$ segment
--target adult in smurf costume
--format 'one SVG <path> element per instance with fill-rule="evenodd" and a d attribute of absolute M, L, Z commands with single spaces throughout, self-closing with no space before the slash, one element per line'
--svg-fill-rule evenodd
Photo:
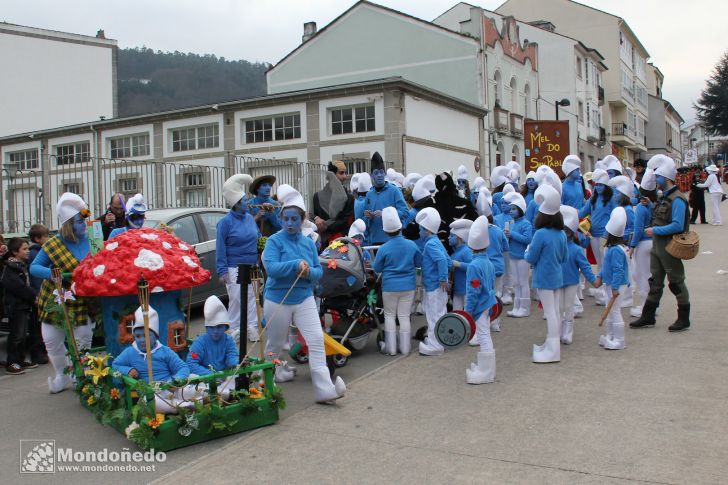
<path fill-rule="evenodd" d="M 147 209 L 147 204 L 143 194 L 139 193 L 127 200 L 125 218 L 126 223 L 125 227 L 113 229 L 109 235 L 108 239 L 110 239 L 129 230 L 138 229 L 143 226 Z"/>
<path fill-rule="evenodd" d="M 306 206 L 300 193 L 291 186 L 284 184 L 278 188 L 278 198 L 282 208 L 281 214 L 283 229 L 269 238 L 263 253 L 263 263 L 268 275 L 265 288 L 264 314 L 267 324 L 267 338 L 265 352 L 267 356 L 277 357 L 281 352 L 287 337 L 290 324 L 294 323 L 305 340 L 309 351 L 309 365 L 315 402 L 323 403 L 344 397 L 346 390 L 345 382 L 339 377 L 332 382 L 326 362 L 323 333 L 313 293 L 314 286 L 323 274 L 315 244 L 311 239 L 302 235 L 302 227 L 306 214 Z M 294 373 L 280 366 L 276 368 L 275 378 L 278 383 L 293 379 Z"/>
<path fill-rule="evenodd" d="M 364 206 L 364 220 L 367 225 L 367 233 L 369 241 L 372 245 L 381 245 L 389 239 L 382 227 L 382 210 L 386 207 L 395 207 L 401 220 L 403 220 L 407 217 L 408 209 L 402 192 L 398 187 L 386 181 L 386 170 L 384 165 L 384 161 L 379 153 L 375 152 L 371 160 L 371 177 L 373 186 L 366 195 Z"/>

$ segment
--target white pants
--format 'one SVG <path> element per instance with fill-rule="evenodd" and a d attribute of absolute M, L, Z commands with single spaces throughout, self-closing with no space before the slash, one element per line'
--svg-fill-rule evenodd
<path fill-rule="evenodd" d="M 621 285 L 618 290 L 618 296 L 613 305 L 604 322 L 605 330 L 605 336 L 608 338 L 613 338 L 614 326 L 617 325 L 624 327 L 624 323 L 621 312 L 621 304 L 624 297 L 629 289 L 627 285 Z M 604 285 L 609 295 L 611 301 L 612 293 L 612 287 L 608 285 Z"/>
<path fill-rule="evenodd" d="M 504 273 L 502 276 L 501 287 L 497 287 L 501 295 L 505 295 L 507 292 L 512 290 L 515 284 L 513 274 L 511 268 L 511 259 L 509 253 L 505 252 L 503 255 L 504 261 Z"/>
<path fill-rule="evenodd" d="M 710 194 L 712 213 L 712 224 L 721 224 L 722 222 L 720 212 L 720 204 L 722 200 L 723 193 L 719 192 L 711 193 Z"/>
<path fill-rule="evenodd" d="M 576 295 L 578 284 L 562 287 L 559 291 L 559 307 L 561 315 L 561 319 L 567 321 L 573 321 L 575 314 L 575 307 Z"/>
<path fill-rule="evenodd" d="M 603 254 L 605 238 L 593 237 L 590 241 L 590 245 L 596 261 L 597 263 L 597 273 L 602 269 L 603 261 Z M 598 294 L 600 290 L 597 288 L 597 299 L 605 301 L 609 301 L 610 296 L 607 296 L 606 291 L 606 286 L 604 286 L 601 291 L 601 297 Z"/>
<path fill-rule="evenodd" d="M 510 268 L 509 272 L 513 280 L 514 294 L 514 298 L 529 299 L 531 298 L 529 286 L 529 282 L 530 264 L 524 259 L 518 259 L 510 258 Z"/>
<path fill-rule="evenodd" d="M 560 330 L 561 322 L 559 306 L 559 290 L 547 289 L 538 289 L 538 295 L 542 305 L 547 322 L 547 339 L 552 338 L 558 339 L 560 336 Z M 571 301 L 573 302 L 573 296 Z"/>
<path fill-rule="evenodd" d="M 453 294 L 452 299 L 452 307 L 453 311 L 462 311 L 464 310 L 464 306 L 465 296 L 464 294 L 459 295 Z"/>
<path fill-rule="evenodd" d="M 634 281 L 639 289 L 639 294 L 643 297 L 641 301 L 644 302 L 649 291 L 649 278 L 651 277 L 650 264 L 650 255 L 653 244 L 652 238 L 638 242 L 633 254 Z"/>
<path fill-rule="evenodd" d="M 240 298 L 241 288 L 237 281 L 238 267 L 229 267 L 228 272 L 225 278 L 228 297 L 228 313 L 231 323 L 230 330 L 238 330 L 240 327 L 240 317 L 241 305 Z M 247 293 L 248 299 L 247 320 L 248 328 L 255 328 L 257 333 L 257 319 L 256 296 L 254 292 L 253 285 L 249 284 Z"/>
<path fill-rule="evenodd" d="M 490 326 L 489 309 L 486 309 L 476 321 L 476 335 L 478 343 L 480 346 L 480 352 L 489 352 L 494 350 L 494 346 L 492 340 L 490 332 Z"/>
<path fill-rule="evenodd" d="M 67 350 L 65 344 L 65 340 L 66 336 L 63 328 L 47 323 L 43 322 L 41 329 L 43 339 L 49 359 L 57 375 L 63 375 L 65 367 L 70 367 L 71 363 L 67 356 Z M 79 352 L 91 348 L 93 334 L 94 324 L 90 319 L 89 324 L 80 326 L 74 328 L 74 334 Z"/>
<path fill-rule="evenodd" d="M 446 292 L 439 288 L 435 289 L 437 290 L 424 292 L 423 306 L 428 327 L 427 338 L 427 342 L 429 346 L 440 350 L 445 348 L 437 341 L 435 335 L 435 327 L 438 321 L 447 311 L 447 300 L 448 296 Z"/>
<path fill-rule="evenodd" d="M 410 291 L 394 292 L 382 292 L 385 329 L 386 332 L 396 332 L 396 320 L 398 317 L 400 326 L 399 332 L 411 332 L 411 326 L 410 317 L 412 306 L 414 299 L 414 290 Z"/>

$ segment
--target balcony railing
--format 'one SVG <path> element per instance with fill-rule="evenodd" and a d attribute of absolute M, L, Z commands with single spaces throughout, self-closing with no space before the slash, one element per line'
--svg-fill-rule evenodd
<path fill-rule="evenodd" d="M 500 133 L 507 133 L 509 129 L 509 112 L 500 108 L 494 108 L 495 124 L 495 129 Z"/>
<path fill-rule="evenodd" d="M 510 125 L 512 133 L 516 135 L 523 135 L 523 117 L 520 115 L 511 112 L 510 117 Z"/>
<path fill-rule="evenodd" d="M 627 136 L 629 135 L 629 131 L 628 127 L 626 123 L 612 123 L 612 136 Z"/>

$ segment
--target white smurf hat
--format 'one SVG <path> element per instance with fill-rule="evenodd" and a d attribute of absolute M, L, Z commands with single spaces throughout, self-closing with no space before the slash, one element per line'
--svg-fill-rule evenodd
<path fill-rule="evenodd" d="M 592 180 L 595 184 L 600 183 L 606 185 L 609 183 L 609 176 L 606 171 L 607 170 L 601 169 L 595 169 L 592 174 Z"/>
<path fill-rule="evenodd" d="M 479 215 L 488 216 L 492 215 L 492 197 L 490 193 L 486 187 L 481 187 L 479 191 L 478 197 L 476 201 L 476 209 Z"/>
<path fill-rule="evenodd" d="M 504 195 L 504 199 L 511 205 L 515 205 L 520 208 L 523 213 L 525 214 L 527 206 L 525 200 L 521 194 L 517 192 L 512 192 Z"/>
<path fill-rule="evenodd" d="M 358 235 L 364 236 L 366 230 L 366 226 L 365 222 L 361 219 L 356 219 L 350 228 L 348 234 L 348 238 L 352 238 Z"/>
<path fill-rule="evenodd" d="M 466 219 L 457 219 L 450 224 L 450 232 L 458 237 L 465 242 L 469 241 L 468 240 L 468 235 L 471 227 L 473 223 L 473 221 Z"/>
<path fill-rule="evenodd" d="M 355 193 L 358 192 L 358 185 L 359 173 L 356 173 L 351 176 L 350 180 L 349 185 L 351 192 Z"/>
<path fill-rule="evenodd" d="M 223 184 L 223 196 L 229 207 L 232 207 L 240 201 L 246 193 L 247 189 L 247 186 L 253 182 L 253 178 L 247 174 L 235 174 L 228 178 Z"/>
<path fill-rule="evenodd" d="M 460 165 L 457 171 L 457 175 L 456 179 L 459 180 L 469 180 L 469 174 L 467 169 L 464 165 Z"/>
<path fill-rule="evenodd" d="M 382 214 L 382 218 L 383 230 L 388 233 L 396 232 L 402 228 L 402 224 L 396 209 L 390 206 L 383 209 Z"/>
<path fill-rule="evenodd" d="M 676 179 L 677 171 L 674 160 L 669 157 L 666 157 L 666 161 L 659 166 L 655 170 L 655 175 L 660 175 L 673 181 Z"/>
<path fill-rule="evenodd" d="M 362 193 L 363 192 L 367 192 L 371 189 L 372 185 L 371 177 L 368 172 L 363 172 L 359 174 L 358 181 L 358 192 Z"/>
<path fill-rule="evenodd" d="M 612 210 L 609 220 L 607 223 L 605 228 L 608 233 L 616 237 L 623 237 L 625 231 L 627 220 L 626 213 L 624 207 L 618 206 Z"/>
<path fill-rule="evenodd" d="M 418 212 L 415 220 L 417 224 L 418 224 L 433 234 L 437 234 L 439 230 L 441 223 L 441 218 L 437 210 L 431 207 L 428 207 Z"/>
<path fill-rule="evenodd" d="M 512 193 L 516 192 L 515 188 L 510 184 L 509 184 L 505 186 L 504 187 L 502 191 L 504 197 L 510 193 Z"/>
<path fill-rule="evenodd" d="M 154 332 L 159 339 L 159 317 L 157 311 L 150 306 L 148 318 L 149 318 L 149 329 Z M 137 308 L 134 314 L 134 322 L 133 326 L 132 331 L 138 328 L 144 328 L 144 321 L 143 312 L 141 306 Z"/>
<path fill-rule="evenodd" d="M 549 185 L 541 185 L 535 190 L 534 199 L 539 204 L 539 212 L 548 215 L 553 215 L 559 212 L 561 204 L 561 197 L 557 190 Z"/>
<path fill-rule="evenodd" d="M 606 171 L 607 167 L 607 163 L 603 160 L 605 159 L 600 159 L 602 160 L 599 160 L 595 163 L 594 168 L 595 170 L 600 169 Z"/>
<path fill-rule="evenodd" d="M 489 245 L 489 234 L 488 229 L 489 223 L 487 217 L 483 216 L 479 216 L 471 225 L 467 241 L 468 246 L 473 250 L 481 250 L 486 249 Z"/>
<path fill-rule="evenodd" d="M 520 175 L 520 170 L 513 168 L 511 169 L 510 169 L 507 175 L 507 177 L 508 181 L 512 183 L 516 183 L 519 181 Z"/>
<path fill-rule="evenodd" d="M 526 177 L 526 180 L 531 179 L 537 180 L 536 179 L 536 172 L 532 171 L 529 171 Z"/>
<path fill-rule="evenodd" d="M 656 182 L 655 174 L 653 169 L 647 168 L 644 173 L 640 185 L 641 188 L 647 191 L 653 191 L 657 189 Z"/>
<path fill-rule="evenodd" d="M 67 192 L 62 194 L 57 203 L 56 210 L 60 226 L 69 220 L 73 218 L 76 214 L 80 214 L 84 209 L 88 209 L 87 205 L 79 195 L 69 192 Z"/>
<path fill-rule="evenodd" d="M 412 196 L 415 202 L 416 202 L 432 195 L 429 189 L 429 185 L 430 181 L 426 178 L 422 178 L 416 182 L 412 191 Z"/>
<path fill-rule="evenodd" d="M 651 168 L 651 169 L 655 170 L 661 165 L 668 162 L 668 157 L 663 154 L 656 154 L 649 159 L 647 163 L 647 168 Z"/>
<path fill-rule="evenodd" d="M 536 175 L 536 180 L 539 187 L 543 185 L 548 185 L 552 187 L 560 194 L 562 193 L 562 185 L 561 181 L 559 177 L 553 169 L 544 165 L 543 165 L 538 168 Z"/>
<path fill-rule="evenodd" d="M 481 177 L 479 176 L 474 179 L 473 184 L 473 190 L 477 191 L 478 190 L 483 186 L 485 185 L 485 180 Z"/>
<path fill-rule="evenodd" d="M 714 173 L 718 172 L 719 170 L 715 164 L 712 164 L 705 168 L 705 170 L 709 172 Z"/>
<path fill-rule="evenodd" d="M 231 326 L 231 320 L 227 311 L 224 305 L 218 297 L 212 294 L 205 302 L 204 307 L 205 327 L 214 327 L 220 325 L 224 325 Z"/>
<path fill-rule="evenodd" d="M 315 242 L 317 241 L 319 236 L 317 232 L 317 227 L 314 223 L 307 219 L 303 223 L 301 232 L 304 237 L 309 237 Z"/>
<path fill-rule="evenodd" d="M 562 170 L 564 175 L 568 175 L 575 170 L 581 167 L 582 162 L 577 155 L 569 155 L 562 161 Z"/>
<path fill-rule="evenodd" d="M 422 177 L 422 175 L 418 173 L 409 173 L 405 178 L 403 184 L 404 187 L 413 188 L 417 181 L 419 181 Z"/>
<path fill-rule="evenodd" d="M 132 197 L 127 200 L 125 208 L 127 214 L 133 213 L 140 214 L 144 214 L 147 210 L 147 205 L 144 197 L 142 193 L 137 193 Z"/>
<path fill-rule="evenodd" d="M 282 208 L 293 207 L 297 207 L 305 212 L 306 210 L 304 199 L 299 192 L 288 184 L 284 184 L 278 187 L 277 196 Z"/>
<path fill-rule="evenodd" d="M 608 155 L 602 160 L 606 165 L 606 170 L 615 170 L 621 174 L 623 172 L 623 168 L 621 162 L 616 156 L 612 155 Z"/>
<path fill-rule="evenodd" d="M 578 211 L 573 207 L 566 205 L 562 205 L 559 209 L 562 215 L 564 221 L 564 225 L 569 228 L 575 235 L 578 229 L 579 223 Z"/>
<path fill-rule="evenodd" d="M 626 176 L 620 175 L 621 176 L 616 176 L 609 181 L 609 185 L 614 188 L 619 192 L 624 195 L 631 198 L 635 195 L 634 186 L 633 182 Z"/>
<path fill-rule="evenodd" d="M 505 166 L 497 166 L 491 171 L 490 178 L 491 184 L 494 188 L 498 187 L 507 181 L 507 177 L 509 170 L 509 168 Z"/>

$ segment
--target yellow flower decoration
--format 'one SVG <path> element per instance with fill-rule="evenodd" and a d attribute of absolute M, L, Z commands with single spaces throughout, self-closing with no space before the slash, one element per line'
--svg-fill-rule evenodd
<path fill-rule="evenodd" d="M 81 390 L 83 394 L 88 394 L 89 390 L 89 385 L 87 384 L 88 385 L 84 385 Z"/>
<path fill-rule="evenodd" d="M 87 400 L 87 404 L 89 405 L 93 405 L 95 403 L 95 399 L 94 396 L 89 396 Z"/>
<path fill-rule="evenodd" d="M 334 240 L 329 246 L 330 249 L 335 249 L 343 245 L 343 243 L 339 240 Z"/>
<path fill-rule="evenodd" d="M 156 418 L 147 421 L 147 425 L 152 429 L 157 429 L 161 423 Z"/>
<path fill-rule="evenodd" d="M 162 423 L 165 421 L 165 415 L 161 413 L 156 413 L 155 419 L 161 424 Z"/>
<path fill-rule="evenodd" d="M 90 362 L 91 366 L 97 368 L 102 368 L 106 366 L 106 361 L 109 359 L 110 355 L 98 356 L 96 356 L 88 355 L 88 362 Z"/>
<path fill-rule="evenodd" d="M 95 368 L 85 370 L 85 376 L 91 376 L 94 384 L 98 384 L 99 378 L 108 376 L 110 368 L 106 367 L 102 368 L 94 367 Z"/>

